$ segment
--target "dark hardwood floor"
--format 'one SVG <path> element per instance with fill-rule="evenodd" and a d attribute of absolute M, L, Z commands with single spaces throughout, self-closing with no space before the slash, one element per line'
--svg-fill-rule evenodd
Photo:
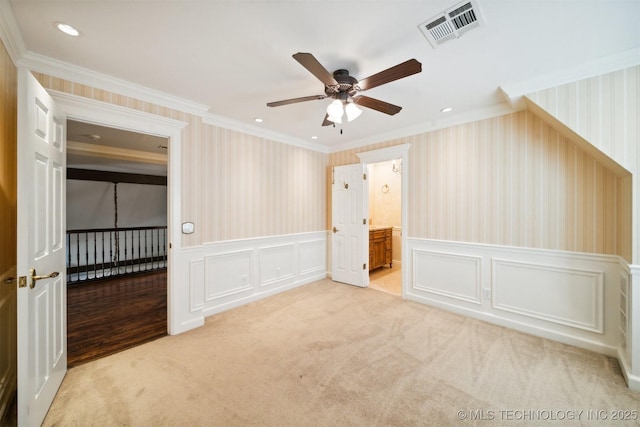
<path fill-rule="evenodd" d="M 167 335 L 167 279 L 165 271 L 128 276 L 69 286 L 67 293 L 67 332 L 68 364 L 69 368 L 118 352 Z"/>

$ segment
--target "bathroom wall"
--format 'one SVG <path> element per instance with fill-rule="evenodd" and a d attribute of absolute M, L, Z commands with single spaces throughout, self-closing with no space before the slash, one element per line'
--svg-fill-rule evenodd
<path fill-rule="evenodd" d="M 370 224 L 376 226 L 390 226 L 401 227 L 401 175 L 400 171 L 394 173 L 393 168 L 394 161 L 387 161 L 369 165 L 369 212 Z M 400 160 L 396 162 L 396 167 L 400 167 Z"/>

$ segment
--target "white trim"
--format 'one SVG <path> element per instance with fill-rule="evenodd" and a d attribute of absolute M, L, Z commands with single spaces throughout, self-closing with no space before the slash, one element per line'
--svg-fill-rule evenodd
<path fill-rule="evenodd" d="M 351 141 L 347 143 L 333 146 L 330 147 L 330 153 L 334 153 L 347 150 L 374 144 L 412 136 L 447 128 L 472 122 L 510 114 L 519 110 L 513 108 L 508 102 L 503 103 L 480 109 L 449 115 L 443 119 L 428 120 L 418 125 L 397 129 L 389 132 Z"/>
<path fill-rule="evenodd" d="M 180 223 L 181 213 L 181 140 L 182 130 L 188 123 L 155 115 L 53 90 L 48 90 L 50 94 L 67 118 L 87 122 L 165 137 L 169 138 L 168 169 L 167 225 L 169 241 L 167 285 L 168 289 L 167 301 L 168 319 L 168 333 L 173 335 L 184 328 L 183 315 L 180 310 L 183 306 L 188 307 L 188 303 L 182 304 L 182 299 L 188 299 L 189 295 L 180 295 L 181 284 L 178 275 L 179 269 L 174 267 L 174 261 L 181 248 L 181 227 Z"/>
<path fill-rule="evenodd" d="M 358 153 L 356 154 L 360 160 L 360 163 L 366 166 L 370 163 L 401 159 L 402 164 L 401 195 L 401 226 L 402 231 L 401 236 L 401 258 L 400 263 L 404 264 L 403 260 L 408 255 L 407 231 L 408 221 L 409 155 L 410 144 L 401 144 L 381 149 Z M 404 298 L 406 294 L 406 288 L 409 284 L 409 270 L 402 268 L 402 297 Z M 368 196 L 365 200 L 366 211 L 363 216 L 367 219 L 369 215 L 368 208 Z M 369 287 L 369 274 L 365 275 L 365 286 Z M 367 179 L 366 184 L 367 192 L 370 180 L 371 179 Z M 368 264 L 368 244 L 367 245 L 367 254 L 366 261 Z"/>
<path fill-rule="evenodd" d="M 202 116 L 202 120 L 203 124 L 219 127 L 266 139 L 285 144 L 299 147 L 327 154 L 329 153 L 329 148 L 321 144 L 314 143 L 273 131 L 231 119 L 209 113 Z"/>
<path fill-rule="evenodd" d="M 64 79 L 72 82 L 89 86 L 129 97 L 133 97 L 140 100 L 184 112 L 200 116 L 207 112 L 210 107 L 186 99 L 171 95 L 98 72 L 39 54 L 28 51 L 17 61 L 19 65 L 34 71 L 46 74 L 50 76 Z"/>
<path fill-rule="evenodd" d="M 621 348 L 618 348 L 617 360 L 619 361 L 624 378 L 629 388 L 630 389 L 635 391 L 640 392 L 640 376 L 633 374 L 629 365 L 624 355 L 620 353 Z"/>
<path fill-rule="evenodd" d="M 12 9 L 8 0 L 0 0 L 0 37 L 13 63 L 17 65 L 19 58 L 23 56 L 26 51 L 25 44 L 19 29 Z"/>
<path fill-rule="evenodd" d="M 509 103 L 514 107 L 521 105 L 520 98 L 525 95 L 531 94 L 538 91 L 570 83 L 620 70 L 638 65 L 640 65 L 640 47 L 636 47 L 622 52 L 582 64 L 578 66 L 556 72 L 545 74 L 530 80 L 500 86 L 500 89 Z"/>

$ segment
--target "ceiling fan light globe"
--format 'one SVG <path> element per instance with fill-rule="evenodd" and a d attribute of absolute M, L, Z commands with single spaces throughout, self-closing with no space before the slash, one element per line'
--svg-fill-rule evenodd
<path fill-rule="evenodd" d="M 346 105 L 345 110 L 347 116 L 347 120 L 350 122 L 354 120 L 361 115 L 362 111 L 362 110 L 357 107 L 354 103 L 350 103 Z"/>
<path fill-rule="evenodd" d="M 334 123 L 341 124 L 342 122 L 342 117 L 340 116 L 333 116 L 329 115 L 326 119 Z"/>
<path fill-rule="evenodd" d="M 329 104 L 326 111 L 329 117 L 332 118 L 336 119 L 341 120 L 342 117 L 344 113 L 344 111 L 342 103 L 340 100 L 334 100 L 333 102 Z M 337 121 L 335 120 L 331 120 L 335 122 Z"/>

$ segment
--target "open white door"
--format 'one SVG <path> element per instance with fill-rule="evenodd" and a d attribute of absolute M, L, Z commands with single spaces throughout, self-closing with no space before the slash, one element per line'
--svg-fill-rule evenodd
<path fill-rule="evenodd" d="M 65 195 L 66 157 L 65 152 L 66 118 L 57 114 L 53 100 L 27 69 L 20 68 L 18 78 L 18 151 L 17 155 L 18 185 L 17 215 L 18 221 L 17 270 L 20 277 L 17 299 L 18 320 L 18 426 L 36 426 L 41 425 L 67 370 L 66 333 L 65 211 Z"/>
<path fill-rule="evenodd" d="M 368 227 L 364 212 L 364 182 L 365 178 L 363 165 L 358 163 L 353 165 L 339 166 L 333 168 L 332 199 L 332 220 L 333 224 L 332 251 L 332 280 L 352 285 L 364 287 L 368 285 L 368 256 L 365 250 L 368 246 Z"/>

